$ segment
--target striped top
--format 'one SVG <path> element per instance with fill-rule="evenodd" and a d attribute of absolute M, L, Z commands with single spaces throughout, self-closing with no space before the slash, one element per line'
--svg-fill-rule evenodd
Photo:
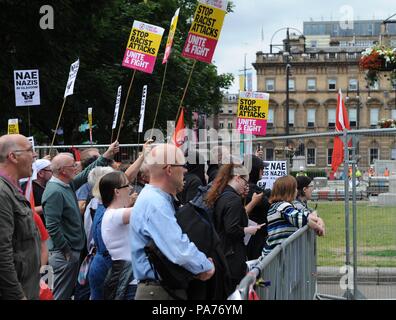
<path fill-rule="evenodd" d="M 308 215 L 310 214 L 309 210 L 305 209 L 298 209 L 288 202 L 283 201 L 271 204 L 267 217 L 268 221 L 268 236 L 262 252 L 264 256 L 268 255 L 277 245 L 279 245 L 296 231 L 300 228 L 304 226 L 308 223 Z"/>

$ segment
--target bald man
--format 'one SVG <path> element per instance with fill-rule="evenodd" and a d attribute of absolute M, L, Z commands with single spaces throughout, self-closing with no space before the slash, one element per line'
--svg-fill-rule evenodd
<path fill-rule="evenodd" d="M 114 142 L 104 154 L 80 173 L 76 176 L 77 165 L 72 155 L 67 153 L 62 153 L 54 157 L 51 164 L 53 176 L 47 184 L 42 200 L 42 206 L 46 222 L 46 226 L 51 238 L 48 245 L 49 251 L 49 263 L 52 267 L 54 271 L 54 298 L 58 300 L 67 300 L 71 298 L 75 286 L 77 282 L 80 256 L 86 242 L 83 222 L 76 197 L 75 192 L 81 185 L 87 182 L 89 172 L 96 166 L 107 166 L 110 160 L 119 149 L 119 142 Z"/>
<path fill-rule="evenodd" d="M 133 270 L 134 276 L 139 282 L 136 294 L 135 300 L 162 300 L 173 299 L 174 295 L 169 294 L 158 281 L 145 253 L 144 248 L 150 240 L 153 240 L 159 249 L 169 260 L 195 274 L 197 278 L 203 281 L 207 280 L 213 276 L 215 269 L 211 261 L 201 252 L 197 248 L 182 231 L 175 217 L 175 209 L 173 205 L 173 196 L 183 188 L 183 176 L 186 171 L 185 166 L 186 162 L 182 151 L 173 145 L 167 144 L 161 144 L 154 147 L 145 159 L 145 165 L 150 175 L 150 183 L 145 185 L 138 198 L 133 209 L 132 221 L 130 225 L 130 238 Z M 178 289 L 172 292 L 180 298 L 187 298 L 185 290 Z"/>
<path fill-rule="evenodd" d="M 5 135 L 0 137 L 0 300 L 5 299 L 39 299 L 40 265 L 40 237 L 34 222 L 29 202 L 24 196 L 18 182 L 19 179 L 32 176 L 32 163 L 37 155 L 33 151 L 32 146 L 28 139 L 22 135 L 14 134 L 16 135 Z"/>

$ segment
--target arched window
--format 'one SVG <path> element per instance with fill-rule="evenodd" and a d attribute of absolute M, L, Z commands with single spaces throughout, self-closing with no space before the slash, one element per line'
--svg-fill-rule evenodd
<path fill-rule="evenodd" d="M 306 151 L 306 160 L 307 166 L 315 166 L 316 164 L 316 145 L 313 141 L 309 141 L 307 144 Z"/>
<path fill-rule="evenodd" d="M 369 158 L 369 163 L 370 165 L 374 164 L 374 160 L 378 159 L 379 161 L 380 157 L 380 151 L 379 144 L 374 140 L 369 146 L 369 154 L 368 152 Z"/>

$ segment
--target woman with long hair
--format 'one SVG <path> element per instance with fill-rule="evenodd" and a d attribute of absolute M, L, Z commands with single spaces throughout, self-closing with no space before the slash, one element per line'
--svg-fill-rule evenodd
<path fill-rule="evenodd" d="M 318 218 L 316 214 L 312 214 L 308 209 L 298 209 L 292 204 L 297 195 L 297 181 L 293 176 L 287 175 L 289 176 L 280 177 L 275 181 L 269 201 L 271 205 L 267 214 L 268 225 L 267 229 L 268 235 L 263 251 L 263 255 L 267 255 L 278 245 L 279 245 L 296 231 L 306 225 L 315 230 L 318 235 L 320 236 L 324 235 L 325 231 L 324 226 Z"/>
<path fill-rule="evenodd" d="M 252 226 L 248 226 L 248 219 L 245 208 L 242 201 L 242 196 L 247 193 L 248 187 L 249 172 L 245 167 L 239 164 L 227 164 L 222 165 L 213 183 L 206 196 L 206 202 L 208 206 L 214 209 L 213 218 L 214 225 L 220 238 L 221 246 L 227 261 L 229 267 L 232 285 L 233 289 L 237 286 L 246 273 L 247 265 L 246 267 L 247 256 L 246 247 L 244 243 L 245 234 L 254 234 L 260 229 L 262 225 Z"/>
<path fill-rule="evenodd" d="M 125 173 L 117 171 L 106 174 L 102 177 L 99 183 L 99 189 L 103 204 L 106 209 L 102 222 L 101 234 L 105 245 L 112 259 L 112 266 L 109 274 L 106 278 L 104 288 L 104 298 L 107 300 L 133 300 L 136 290 L 136 285 L 132 285 L 133 277 L 130 251 L 130 244 L 128 240 L 128 236 L 129 230 L 128 226 L 132 213 L 132 206 L 136 198 L 132 193 L 132 189 Z"/>

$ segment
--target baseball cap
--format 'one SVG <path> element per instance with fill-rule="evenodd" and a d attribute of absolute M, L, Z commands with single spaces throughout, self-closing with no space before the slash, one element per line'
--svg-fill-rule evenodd
<path fill-rule="evenodd" d="M 45 159 L 39 159 L 34 162 L 33 161 L 32 167 L 33 169 L 32 180 L 36 180 L 37 178 L 37 173 L 43 169 L 51 165 L 51 163 L 49 160 Z"/>

